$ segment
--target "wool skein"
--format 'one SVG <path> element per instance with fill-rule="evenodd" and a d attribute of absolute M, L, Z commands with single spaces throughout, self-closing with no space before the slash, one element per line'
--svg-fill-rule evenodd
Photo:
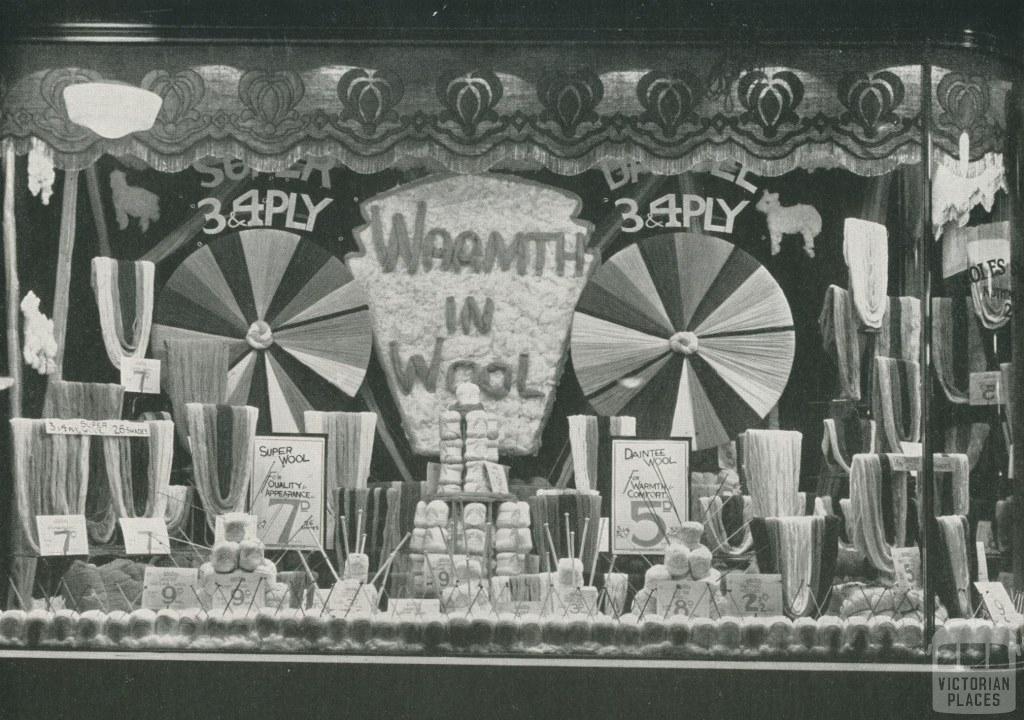
<path fill-rule="evenodd" d="M 179 438 L 183 446 L 188 447 L 187 424 L 181 421 L 187 417 L 186 405 L 190 403 L 215 404 L 224 403 L 227 399 L 229 356 L 227 343 L 219 341 L 173 340 L 169 339 L 164 342 L 166 391 L 171 400 L 173 415 L 176 420 Z"/>
<path fill-rule="evenodd" d="M 192 462 L 195 487 L 201 498 L 209 527 L 214 530 L 216 515 L 243 510 L 252 474 L 252 456 L 258 413 L 257 408 L 245 406 L 239 407 L 190 403 L 186 405 L 188 430 L 192 443 Z"/>
<path fill-rule="evenodd" d="M 91 283 L 99 312 L 101 331 L 108 357 L 115 368 L 120 368 L 122 357 L 145 357 L 149 342 L 152 322 L 155 267 L 150 261 L 123 261 L 105 257 L 95 257 L 92 261 Z"/>

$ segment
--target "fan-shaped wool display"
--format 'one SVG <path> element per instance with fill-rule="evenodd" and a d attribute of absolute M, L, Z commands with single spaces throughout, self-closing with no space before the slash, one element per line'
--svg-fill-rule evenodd
<path fill-rule="evenodd" d="M 722 239 L 695 234 L 684 233 L 647 239 L 616 254 L 596 272 L 582 294 L 574 317 L 571 344 L 575 373 L 592 407 L 602 415 L 635 415 L 638 435 L 694 437 L 694 449 L 714 448 L 761 421 L 775 406 L 789 378 L 796 344 L 792 316 L 781 288 L 767 270 L 747 253 Z"/>
<path fill-rule="evenodd" d="M 217 239 L 186 258 L 160 292 L 153 331 L 158 348 L 167 340 L 227 340 L 229 348 L 228 403 L 235 405 L 247 404 L 260 409 L 260 431 L 297 432 L 302 426 L 303 413 L 328 394 L 331 385 L 352 397 L 363 381 L 371 349 L 371 329 L 366 297 L 344 264 L 326 250 L 289 232 L 267 229 L 243 231 Z"/>

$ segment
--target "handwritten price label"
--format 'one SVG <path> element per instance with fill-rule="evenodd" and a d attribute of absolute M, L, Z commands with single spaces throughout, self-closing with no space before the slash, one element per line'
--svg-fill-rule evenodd
<path fill-rule="evenodd" d="M 45 419 L 44 429 L 47 434 L 79 435 L 123 437 L 150 437 L 149 426 L 146 422 L 140 422 L 117 420 L 56 419 Z"/>
<path fill-rule="evenodd" d="M 204 579 L 204 595 L 210 598 L 209 607 L 210 611 L 225 612 L 231 614 L 247 614 L 251 610 L 263 608 L 267 586 L 266 578 L 242 571 L 236 571 L 231 573 L 215 574 Z"/>
<path fill-rule="evenodd" d="M 153 359 L 130 357 L 122 357 L 120 368 L 120 383 L 127 391 L 146 394 L 160 394 L 161 362 L 157 359 Z"/>
<path fill-rule="evenodd" d="M 897 584 L 907 588 L 917 588 L 921 586 L 921 559 L 920 548 L 915 547 L 897 547 L 892 550 L 895 572 L 895 579 Z"/>
<path fill-rule="evenodd" d="M 161 518 L 121 518 L 119 522 L 124 540 L 125 555 L 148 555 L 169 554 L 170 546 L 166 522 Z"/>
<path fill-rule="evenodd" d="M 732 574 L 727 577 L 727 595 L 732 609 L 744 616 L 769 616 L 783 614 L 783 599 L 781 575 L 777 574 Z"/>
<path fill-rule="evenodd" d="M 147 566 L 144 571 L 142 607 L 156 610 L 168 608 L 179 610 L 199 607 L 197 584 L 197 570 L 189 568 L 171 568 Z"/>
<path fill-rule="evenodd" d="M 999 582 L 975 582 L 974 585 L 981 596 L 983 605 L 990 618 L 998 624 L 1008 624 L 1015 627 L 1024 620 L 1024 616 L 1017 612 L 1012 601 L 1003 584 Z"/>
<path fill-rule="evenodd" d="M 971 372 L 969 378 L 969 404 L 973 406 L 982 406 L 999 405 L 1001 401 L 1001 389 L 1002 375 L 1001 371 Z"/>
<path fill-rule="evenodd" d="M 438 616 L 441 614 L 439 599 L 405 599 L 393 598 L 388 600 L 388 611 L 393 617 L 411 619 L 424 618 Z"/>
<path fill-rule="evenodd" d="M 38 515 L 36 519 L 37 529 L 39 540 L 39 556 L 85 556 L 89 554 L 85 517 L 84 515 Z"/>
<path fill-rule="evenodd" d="M 378 597 L 373 586 L 354 579 L 346 579 L 335 584 L 333 591 L 329 591 L 329 598 L 327 602 L 327 610 L 332 614 L 340 616 L 369 615 L 376 613 Z"/>
<path fill-rule="evenodd" d="M 688 617 L 717 617 L 717 613 L 712 614 L 712 607 L 711 596 L 713 589 L 712 585 L 704 581 L 684 580 L 675 581 L 671 580 L 658 582 L 655 596 L 657 601 L 658 614 L 665 618 L 677 615 L 682 615 Z"/>

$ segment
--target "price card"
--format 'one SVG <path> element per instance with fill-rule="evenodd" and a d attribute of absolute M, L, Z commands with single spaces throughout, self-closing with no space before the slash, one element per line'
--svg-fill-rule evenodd
<path fill-rule="evenodd" d="M 733 573 L 726 577 L 726 589 L 730 609 L 743 616 L 771 616 L 783 614 L 783 598 L 781 574 L 761 574 Z"/>
<path fill-rule="evenodd" d="M 220 574 L 216 573 L 204 579 L 204 596 L 209 598 L 208 609 L 212 612 L 224 612 L 232 614 L 246 614 L 251 610 L 263 608 L 267 586 L 266 577 L 242 571 L 236 571 L 231 573 Z"/>
<path fill-rule="evenodd" d="M 163 518 L 121 518 L 119 522 L 124 540 L 125 555 L 146 555 L 169 554 L 170 550 L 170 545 L 166 523 Z"/>
<path fill-rule="evenodd" d="M 328 601 L 328 612 L 335 615 L 352 617 L 354 615 L 371 615 L 377 612 L 378 595 L 374 586 L 355 579 L 344 579 L 334 585 Z"/>
<path fill-rule="evenodd" d="M 388 611 L 394 618 L 414 619 L 434 617 L 441 614 L 439 599 L 410 599 L 390 598 L 388 602 Z"/>
<path fill-rule="evenodd" d="M 39 556 L 85 556 L 89 555 L 85 515 L 37 515 L 36 520 L 39 542 Z"/>
<path fill-rule="evenodd" d="M 167 608 L 179 610 L 199 607 L 199 597 L 197 585 L 197 570 L 192 568 L 163 567 L 147 566 L 144 571 L 143 590 L 141 602 L 143 607 L 155 610 Z"/>
<path fill-rule="evenodd" d="M 892 549 L 895 572 L 896 584 L 909 588 L 920 587 L 921 577 L 921 556 L 919 547 L 914 546 L 910 547 L 897 547 Z"/>
<path fill-rule="evenodd" d="M 676 615 L 683 615 L 689 617 L 704 617 L 717 618 L 718 614 L 714 609 L 712 603 L 713 585 L 707 582 L 698 580 L 666 580 L 658 582 L 656 590 L 656 597 L 658 612 L 661 616 L 666 618 Z"/>
<path fill-rule="evenodd" d="M 555 614 L 563 614 L 567 617 L 593 617 L 599 614 L 597 605 L 599 590 L 593 586 L 575 587 L 567 592 L 560 592 L 561 602 L 554 610 Z"/>
<path fill-rule="evenodd" d="M 314 551 L 325 546 L 324 530 L 326 469 L 326 435 L 297 435 L 256 435 L 253 452 L 253 481 L 250 494 L 250 511 L 259 518 L 257 529 L 259 539 L 269 548 Z"/>
<path fill-rule="evenodd" d="M 148 423 L 122 420 L 90 420 L 80 419 L 44 419 L 44 430 L 47 434 L 80 435 L 122 437 L 149 437 L 150 433 Z"/>
<path fill-rule="evenodd" d="M 146 394 L 160 394 L 161 364 L 160 359 L 153 359 L 122 356 L 120 368 L 120 383 L 127 391 Z"/>
<path fill-rule="evenodd" d="M 974 406 L 980 406 L 999 405 L 1001 401 L 1001 394 L 1000 387 L 1002 380 L 1002 374 L 1000 370 L 981 372 L 971 372 L 969 378 L 969 405 Z"/>
<path fill-rule="evenodd" d="M 983 605 L 990 618 L 996 623 L 1016 626 L 1024 621 L 1024 617 L 1015 610 L 1013 602 L 1002 583 L 998 582 L 978 582 L 973 584 L 981 596 Z"/>
<path fill-rule="evenodd" d="M 690 440 L 685 438 L 662 439 L 612 438 L 612 485 L 611 494 L 612 552 L 618 554 L 642 554 L 659 553 L 672 541 L 681 538 L 683 522 L 687 520 L 689 501 Z"/>

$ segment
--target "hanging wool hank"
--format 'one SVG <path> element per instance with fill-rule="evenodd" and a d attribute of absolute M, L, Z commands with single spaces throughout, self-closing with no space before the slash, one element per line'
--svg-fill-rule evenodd
<path fill-rule="evenodd" d="M 895 472 L 889 458 L 884 455 L 859 454 L 854 456 L 850 479 L 850 500 L 848 518 L 852 534 L 850 538 L 857 551 L 862 555 L 882 574 L 892 577 L 895 571 L 891 547 L 904 545 L 906 541 L 906 523 L 908 496 L 907 473 Z"/>
<path fill-rule="evenodd" d="M 869 330 L 880 330 L 886 310 L 888 298 L 888 232 L 883 224 L 848 217 L 844 224 L 844 258 L 849 271 L 850 287 L 856 309 L 862 325 Z"/>
<path fill-rule="evenodd" d="M 327 486 L 328 508 L 325 526 L 325 534 L 328 549 L 334 547 L 336 518 L 338 514 L 335 503 L 338 490 L 344 488 L 367 488 L 378 419 L 377 413 L 368 412 L 334 412 L 306 411 L 303 417 L 305 432 L 327 435 Z"/>
<path fill-rule="evenodd" d="M 742 449 L 742 465 L 752 501 L 754 515 L 759 517 L 780 516 L 796 516 L 802 514 L 798 491 L 801 462 L 802 433 L 794 431 L 752 429 L 743 434 Z"/>
<path fill-rule="evenodd" d="M 951 466 L 950 470 L 939 471 L 936 466 L 934 473 L 933 516 L 946 515 L 967 515 L 969 510 L 970 486 L 970 464 L 968 456 L 964 454 L 954 454 L 944 455 L 934 454 L 933 464 L 940 463 Z M 916 495 L 918 508 L 919 524 L 924 522 L 923 482 L 918 482 Z"/>
<path fill-rule="evenodd" d="M 45 431 L 46 421 L 31 419 L 11 419 L 15 508 L 19 527 L 14 543 L 16 548 L 39 552 L 35 519 L 37 515 L 85 514 L 88 488 L 90 436 L 49 434 Z"/>
<path fill-rule="evenodd" d="M 970 557 L 973 553 L 969 553 L 967 547 L 967 539 L 969 535 L 967 518 L 960 515 L 950 515 L 936 517 L 939 560 L 936 564 L 937 572 L 936 584 L 937 594 L 951 617 L 972 617 L 970 590 L 972 567 Z"/>
<path fill-rule="evenodd" d="M 969 400 L 969 388 L 970 374 L 987 370 L 983 336 L 979 322 L 972 314 L 965 298 L 932 298 L 932 311 L 933 363 L 937 378 L 948 400 L 958 404 L 967 404 Z"/>
<path fill-rule="evenodd" d="M 987 443 L 991 430 L 990 424 L 982 422 L 960 423 L 949 426 L 946 431 L 944 448 L 946 453 L 965 454 L 968 459 L 969 469 L 974 469 Z"/>
<path fill-rule="evenodd" d="M 176 535 L 180 533 L 187 533 L 188 522 L 193 504 L 193 488 L 185 485 L 175 485 L 164 488 L 164 500 L 165 504 L 163 516 L 170 535 Z"/>
<path fill-rule="evenodd" d="M 92 285 L 98 308 L 102 335 L 108 357 L 115 368 L 120 368 L 122 357 L 144 358 L 149 344 L 152 323 L 155 268 L 152 262 L 144 261 L 125 261 L 104 257 L 97 257 L 92 260 Z"/>
<path fill-rule="evenodd" d="M 729 557 L 737 557 L 748 553 L 753 546 L 753 538 L 750 531 L 749 524 L 753 516 L 753 506 L 748 496 L 732 495 L 726 499 L 717 496 L 700 498 L 700 505 L 706 534 L 709 539 L 709 546 L 714 554 Z M 742 507 L 742 521 L 737 529 L 730 530 L 725 521 L 725 507 L 739 503 Z"/>
<path fill-rule="evenodd" d="M 51 378 L 47 385 L 44 401 L 42 416 L 46 418 L 101 420 L 121 419 L 122 413 L 124 387 L 116 384 L 71 382 Z"/>
<path fill-rule="evenodd" d="M 822 451 L 826 469 L 835 474 L 848 477 L 853 456 L 860 453 L 875 453 L 877 426 L 875 420 L 861 420 L 855 416 L 840 419 L 826 418 L 823 423 Z"/>
<path fill-rule="evenodd" d="M 921 386 L 920 367 L 917 362 L 900 360 L 884 357 L 875 357 L 875 376 L 873 380 L 872 409 L 875 418 L 880 422 L 882 449 L 888 452 L 903 453 L 902 442 L 918 442 L 920 438 L 921 418 Z"/>
<path fill-rule="evenodd" d="M 186 426 L 182 421 L 186 416 L 186 404 L 193 403 L 213 405 L 224 403 L 227 397 L 227 379 L 229 363 L 229 349 L 226 343 L 218 341 L 168 340 L 164 342 L 166 390 L 172 404 L 172 412 L 182 445 L 188 448 Z"/>
<path fill-rule="evenodd" d="M 243 511 L 246 505 L 252 469 L 254 440 L 259 411 L 255 407 L 191 403 L 186 403 L 188 435 L 191 439 L 193 480 L 201 500 L 209 528 L 214 529 L 216 516 L 225 513 Z"/>

